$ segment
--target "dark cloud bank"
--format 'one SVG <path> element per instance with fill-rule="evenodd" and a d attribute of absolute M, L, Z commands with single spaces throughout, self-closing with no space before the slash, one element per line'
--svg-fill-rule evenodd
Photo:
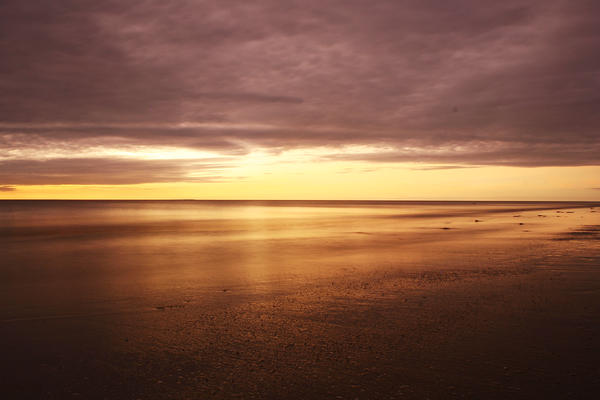
<path fill-rule="evenodd" d="M 48 149 L 67 143 L 74 153 L 92 143 L 108 146 L 135 145 L 166 145 L 201 149 L 241 155 L 252 145 L 277 151 L 295 147 L 357 145 L 387 146 L 384 154 L 354 154 L 335 158 L 375 161 L 411 161 L 468 166 L 473 165 L 555 166 L 600 165 L 600 1 L 525 1 L 435 0 L 393 1 L 166 1 L 2 0 L 0 8 L 0 184 L 67 183 L 127 183 L 181 180 L 187 165 L 173 161 L 82 159 L 44 161 L 18 156 L 20 149 Z"/>

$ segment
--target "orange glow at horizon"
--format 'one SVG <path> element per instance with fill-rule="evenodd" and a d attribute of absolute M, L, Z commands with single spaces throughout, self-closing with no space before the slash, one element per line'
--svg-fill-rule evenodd
<path fill-rule="evenodd" d="M 0 199 L 284 199 L 321 199 L 426 200 L 549 200 L 600 201 L 600 190 L 596 189 L 600 167 L 545 167 L 531 168 L 509 167 L 483 167 L 444 169 L 429 169 L 422 164 L 397 164 L 354 162 L 322 162 L 318 163 L 297 161 L 273 165 L 265 160 L 257 159 L 244 165 L 231 168 L 219 180 L 203 182 L 179 182 L 109 185 L 9 185 L 0 194 Z"/>

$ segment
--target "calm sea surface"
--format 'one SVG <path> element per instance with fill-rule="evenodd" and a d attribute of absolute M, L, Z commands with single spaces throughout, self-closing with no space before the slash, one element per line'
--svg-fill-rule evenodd
<path fill-rule="evenodd" d="M 209 297 L 224 291 L 269 292 L 285 289 L 286 285 L 377 268 L 413 270 L 484 268 L 491 259 L 495 266 L 514 266 L 516 249 L 525 247 L 542 252 L 542 240 L 583 223 L 583 218 L 589 218 L 593 204 L 568 203 L 412 202 L 273 201 L 1 201 L 0 206 L 0 317 L 3 321 L 137 310 L 200 296 Z"/>
<path fill-rule="evenodd" d="M 0 391 L 8 398 L 64 399 L 305 398 L 447 398 L 462 395 L 467 398 L 590 398 L 598 382 L 600 319 L 600 204 L 582 203 L 195 201 L 0 201 L 0 342 L 3 346 Z"/>

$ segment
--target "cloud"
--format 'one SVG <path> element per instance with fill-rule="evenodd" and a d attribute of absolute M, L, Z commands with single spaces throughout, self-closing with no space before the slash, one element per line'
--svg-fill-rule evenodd
<path fill-rule="evenodd" d="M 100 158 L 72 159 L 68 158 L 42 161 L 28 160 L 13 160 L 0 162 L 0 182 L 12 185 L 77 184 L 134 184 L 160 182 L 214 182 L 223 181 L 222 171 L 229 166 L 212 163 L 206 164 L 190 160 L 136 160 L 113 158 Z"/>
<path fill-rule="evenodd" d="M 453 163 L 454 167 L 495 166 L 539 167 L 544 166 L 583 166 L 598 165 L 598 156 L 597 149 L 593 146 L 586 148 L 580 145 L 556 144 L 511 143 L 478 141 L 449 144 L 442 146 L 429 145 L 420 147 L 416 146 L 394 147 L 378 152 L 371 152 L 344 154 L 340 153 L 324 156 L 325 160 L 363 161 L 384 163 L 405 162 L 418 162 L 434 164 L 441 163 Z M 439 169 L 441 168 L 425 166 L 424 169 Z"/>
<path fill-rule="evenodd" d="M 0 192 L 7 192 L 16 191 L 16 188 L 13 186 L 0 186 Z"/>
<path fill-rule="evenodd" d="M 600 164 L 600 6 L 597 1 L 550 0 L 542 2 L 530 0 L 485 1 L 385 0 L 376 3 L 357 0 L 266 0 L 253 2 L 230 0 L 218 2 L 139 0 L 125 1 L 57 0 L 50 2 L 2 1 L 0 13 L 0 155 L 22 152 L 31 146 L 83 148 L 91 144 L 106 146 L 167 146 L 215 151 L 225 154 L 243 154 L 257 146 L 272 152 L 295 148 L 360 145 L 387 146 L 395 151 L 364 155 L 362 159 L 375 162 L 424 162 L 437 164 L 539 166 Z M 166 176 L 177 176 L 175 163 L 164 168 Z M 57 174 L 50 181 L 61 181 Z"/>
<path fill-rule="evenodd" d="M 472 168 L 476 168 L 473 166 L 449 165 L 435 165 L 433 166 L 429 166 L 410 168 L 413 170 L 423 171 L 442 170 L 457 169 Z"/>

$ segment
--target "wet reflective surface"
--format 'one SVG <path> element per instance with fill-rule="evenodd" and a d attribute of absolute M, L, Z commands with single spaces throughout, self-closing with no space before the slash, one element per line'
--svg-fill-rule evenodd
<path fill-rule="evenodd" d="M 363 398 L 530 397 L 532 393 L 557 393 L 552 381 L 563 379 L 561 388 L 578 396 L 597 389 L 600 375 L 596 366 L 598 345 L 592 339 L 597 332 L 600 303 L 600 206 L 588 203 L 388 202 L 218 202 L 202 201 L 138 202 L 4 201 L 0 203 L 0 319 L 2 340 L 7 349 L 4 375 L 11 393 L 56 398 L 82 395 L 88 398 L 253 398 L 293 397 L 302 398 Z"/>

